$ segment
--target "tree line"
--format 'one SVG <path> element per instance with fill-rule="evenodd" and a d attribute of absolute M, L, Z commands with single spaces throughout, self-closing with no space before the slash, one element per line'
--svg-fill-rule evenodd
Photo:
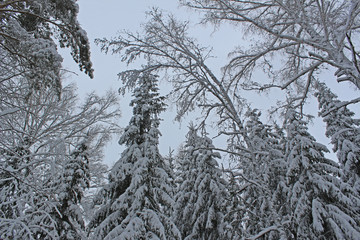
<path fill-rule="evenodd" d="M 359 52 L 360 1 L 320 1 L 266 0 L 260 1 L 202 0 L 178 1 L 181 5 L 202 13 L 203 22 L 220 27 L 223 22 L 246 30 L 245 36 L 255 42 L 250 49 L 239 47 L 231 53 L 229 62 L 218 75 L 207 63 L 212 50 L 202 46 L 187 33 L 189 24 L 155 9 L 148 13 L 150 18 L 140 33 L 125 32 L 112 39 L 96 39 L 102 51 L 119 54 L 128 65 L 142 58 L 148 61 L 139 68 L 122 71 L 119 76 L 123 83 L 122 92 L 132 92 L 133 115 L 118 142 L 126 147 L 120 158 L 108 172 L 102 162 L 104 145 L 119 128 L 115 121 L 119 117 L 118 96 L 112 91 L 101 97 L 90 93 L 82 105 L 77 103 L 74 86 L 61 86 L 61 57 L 57 52 L 55 41 L 62 47 L 71 48 L 73 58 L 89 77 L 93 76 L 88 39 L 76 20 L 77 4 L 73 1 L 34 0 L 1 2 L 1 18 L 0 47 L 3 58 L 1 62 L 0 149 L 0 237 L 7 239 L 289 239 L 357 239 L 360 235 L 360 121 L 348 105 L 359 103 L 359 97 L 343 102 L 330 90 L 328 82 L 333 79 L 323 79 L 319 73 L 336 69 L 334 78 L 340 86 L 346 81 L 359 90 L 360 73 Z M 161 156 L 158 148 L 160 135 L 160 116 L 169 101 L 176 101 L 178 121 L 192 110 L 202 111 L 202 119 L 196 124 L 190 124 L 185 143 L 179 149 L 176 155 Z M 242 97 L 244 91 L 271 92 L 279 88 L 287 98 L 270 109 L 272 114 L 279 113 L 279 121 L 264 122 L 261 111 L 251 106 L 250 100 Z M 328 147 L 317 141 L 309 131 L 308 126 L 311 117 L 306 110 L 306 102 L 313 98 L 318 99 L 320 116 L 326 125 L 326 136 L 330 139 L 336 159 L 327 158 Z M 209 121 L 216 121 L 218 135 L 226 138 L 226 147 L 215 147 L 207 131 Z M 159 78 L 164 78 L 174 85 L 167 99 L 159 94 Z M 265 72 L 267 79 L 255 79 L 255 71 Z M 231 163 L 228 168 L 218 164 L 225 161 Z"/>

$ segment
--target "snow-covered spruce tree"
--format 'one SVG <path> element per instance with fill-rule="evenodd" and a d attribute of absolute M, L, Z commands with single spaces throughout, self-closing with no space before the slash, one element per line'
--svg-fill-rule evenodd
<path fill-rule="evenodd" d="M 232 161 L 237 165 L 234 168 L 227 171 L 230 178 L 231 206 L 226 217 L 231 222 L 230 227 L 227 231 L 229 239 L 247 238 L 252 239 L 263 237 L 267 239 L 284 239 L 285 233 L 285 228 L 281 220 L 282 208 L 286 200 L 283 196 L 283 190 L 281 187 L 285 182 L 286 165 L 284 159 L 284 146 L 282 132 L 277 130 L 269 125 L 263 124 L 260 120 L 261 113 L 257 110 L 250 109 L 245 113 L 246 118 L 244 130 L 247 137 L 247 143 L 236 140 L 228 142 L 228 150 L 234 153 Z"/>
<path fill-rule="evenodd" d="M 194 126 L 191 125 L 189 130 L 184 148 L 183 158 L 179 159 L 179 185 L 175 199 L 176 199 L 175 211 L 174 215 L 175 221 L 181 232 L 183 239 L 215 240 L 224 238 L 224 224 L 223 220 L 226 212 L 226 198 L 227 196 L 225 180 L 221 177 L 221 172 L 218 168 L 218 163 L 216 159 L 220 159 L 220 154 L 213 152 L 212 140 L 205 136 L 202 137 L 198 136 Z"/>
<path fill-rule="evenodd" d="M 324 84 L 319 83 L 317 86 L 318 90 L 316 94 L 319 102 L 319 107 L 320 111 L 319 114 L 323 119 L 326 124 L 326 136 L 330 138 L 333 145 L 333 151 L 337 153 L 337 157 L 343 172 L 343 180 L 347 182 L 354 187 L 355 187 L 360 195 L 360 119 L 355 119 L 354 117 L 355 113 L 350 110 L 346 106 L 350 102 L 341 102 L 333 92 Z"/>
<path fill-rule="evenodd" d="M 176 166 L 175 168 L 176 162 L 176 156 L 173 149 L 169 148 L 169 151 L 167 155 L 165 156 L 164 157 L 164 168 L 167 173 L 169 177 L 169 183 L 171 188 L 171 192 L 169 192 L 169 193 L 173 200 L 176 192 Z M 173 206 L 164 208 L 165 213 L 170 216 L 172 216 L 173 212 Z"/>
<path fill-rule="evenodd" d="M 64 240 L 72 239 L 79 240 L 86 238 L 85 227 L 82 211 L 79 205 L 84 195 L 85 190 L 90 187 L 90 180 L 89 157 L 87 139 L 85 138 L 71 154 L 69 159 L 65 163 L 64 169 L 62 174 L 55 186 L 58 190 L 58 203 L 53 213 L 57 222 L 57 228 L 59 239 Z"/>
<path fill-rule="evenodd" d="M 170 196 L 171 189 L 168 175 L 164 169 L 164 164 L 163 159 L 158 150 L 158 139 L 160 135 L 158 128 L 160 122 L 159 115 L 164 109 L 163 97 L 159 97 L 156 76 L 148 73 L 143 73 L 139 78 L 137 82 L 137 86 L 134 90 L 134 98 L 129 105 L 133 107 L 133 116 L 119 141 L 120 144 L 125 144 L 126 148 L 123 152 L 119 161 L 115 163 L 110 173 L 108 185 L 102 189 L 97 199 L 101 206 L 90 223 L 89 227 L 92 232 L 94 239 L 114 240 L 147 239 L 181 239 L 180 233 L 170 217 L 164 214 L 164 210 L 172 205 L 173 201 Z"/>
<path fill-rule="evenodd" d="M 339 177 L 341 171 L 337 163 L 324 157 L 324 152 L 328 151 L 326 147 L 318 142 L 308 133 L 305 121 L 301 119 L 300 115 L 289 109 L 285 126 L 287 133 L 286 153 L 287 161 L 287 175 L 289 212 L 287 217 L 282 217 L 290 222 L 288 226 L 289 232 L 288 239 L 357 239 L 360 235 L 359 212 L 356 212 L 360 203 L 359 197 L 351 186 L 342 181 Z"/>
<path fill-rule="evenodd" d="M 192 217 L 194 207 L 195 195 L 195 188 L 194 184 L 196 180 L 196 165 L 194 159 L 192 158 L 192 154 L 194 150 L 196 142 L 199 138 L 196 134 L 194 127 L 190 125 L 190 130 L 186 136 L 186 143 L 179 148 L 179 152 L 176 159 L 177 160 L 176 165 L 177 165 L 175 182 L 177 183 L 177 187 L 175 197 L 175 205 L 173 218 L 180 231 L 183 238 L 189 235 L 192 231 L 193 226 L 192 221 L 189 221 Z"/>
<path fill-rule="evenodd" d="M 244 227 L 244 234 L 250 237 L 255 237 L 265 236 L 269 239 L 284 239 L 284 227 L 281 221 L 281 208 L 285 203 L 278 198 L 280 184 L 284 183 L 286 166 L 285 164 L 283 150 L 284 146 L 281 142 L 281 134 L 274 131 L 273 127 L 262 123 L 260 119 L 261 113 L 256 109 L 249 109 L 246 114 L 247 119 L 245 123 L 245 130 L 248 138 L 247 147 L 243 149 L 239 148 L 241 155 L 239 158 L 239 166 L 241 174 L 242 189 L 241 196 L 245 210 L 244 212 L 242 224 Z"/>
<path fill-rule="evenodd" d="M 13 147 L 9 149 L 1 149 L 0 174 L 0 201 L 8 204 L 0 204 L 0 217 L 3 219 L 13 219 L 20 214 L 20 210 L 17 207 L 17 202 L 14 200 L 22 196 L 24 192 L 28 191 L 28 188 L 23 188 L 22 183 L 22 173 L 26 177 L 30 173 L 30 169 L 28 167 L 24 167 L 22 172 L 16 176 L 12 171 L 12 170 L 21 168 L 24 164 L 29 164 L 31 161 L 30 154 L 28 138 L 27 140 L 26 138 L 21 141 L 19 141 L 18 146 Z M 0 224 L 0 235 L 2 227 Z"/>

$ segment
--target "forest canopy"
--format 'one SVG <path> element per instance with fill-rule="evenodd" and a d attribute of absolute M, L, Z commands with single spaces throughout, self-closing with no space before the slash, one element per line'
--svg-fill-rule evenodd
<path fill-rule="evenodd" d="M 75 85 L 64 84 L 63 59 L 57 47 L 69 48 L 71 56 L 81 71 L 93 78 L 93 68 L 90 56 L 90 42 L 78 19 L 79 5 L 73 0 L 22 0 L 18 1 L 0 1 L 0 53 L 2 57 L 0 68 L 0 165 L 0 239 L 109 239 L 214 239 L 358 239 L 360 234 L 360 121 L 358 112 L 360 83 L 360 0 L 308 0 L 263 0 L 259 1 L 227 0 L 178 0 L 179 6 L 200 17 L 199 22 L 183 21 L 174 14 L 155 8 L 143 14 L 147 16 L 139 31 L 125 30 L 110 38 L 98 37 L 95 46 L 107 54 L 115 54 L 127 67 L 118 68 L 119 94 L 109 90 L 103 97 L 91 92 L 79 104 Z M 231 29 L 228 38 L 241 34 L 245 44 L 241 42 L 230 51 L 225 65 L 215 64 L 213 46 L 205 46 L 192 35 L 191 27 L 199 23 L 219 30 L 225 26 Z M 194 111 L 199 117 L 189 123 L 184 143 L 164 157 L 159 148 L 161 136 L 160 124 L 174 124 L 170 119 L 160 119 L 173 105 L 176 109 L 176 120 L 185 123 Z M 105 144 L 120 133 L 121 155 L 108 170 L 104 162 Z M 328 146 L 320 143 L 309 126 L 313 118 L 323 120 Z M 130 97 L 131 118 L 124 127 L 120 122 L 119 103 L 125 97 Z M 276 101 L 259 110 L 250 95 L 264 99 L 265 94 Z M 345 90 L 355 89 L 354 97 L 343 100 L 334 93 L 334 86 Z M 310 112 L 308 103 L 318 102 L 318 112 Z M 217 146 L 213 140 L 217 138 L 223 141 Z"/>

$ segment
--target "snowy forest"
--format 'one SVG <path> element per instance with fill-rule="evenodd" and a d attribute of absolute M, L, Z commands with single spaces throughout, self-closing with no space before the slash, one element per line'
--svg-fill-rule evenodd
<path fill-rule="evenodd" d="M 80 98 L 75 84 L 64 81 L 69 71 L 63 66 L 64 48 L 86 77 L 98 81 L 90 47 L 91 41 L 78 19 L 79 5 L 76 0 L 0 0 L 0 56 L 0 240 L 177 240 L 334 239 L 360 240 L 360 0 L 177 0 L 177 4 L 195 17 L 185 22 L 174 13 L 154 7 L 145 13 L 141 31 L 125 30 L 110 38 L 99 35 L 94 45 L 107 56 L 114 55 L 128 67 L 117 69 L 118 86 L 102 95 L 91 92 Z M 225 27 L 233 30 L 234 35 L 223 37 L 244 39 L 227 54 L 226 64 L 218 65 L 212 47 L 203 45 L 193 34 L 192 24 L 210 27 L 216 32 Z M 175 125 L 175 121 L 185 125 L 184 142 L 165 155 L 159 149 L 161 137 L 160 124 Z M 105 165 L 105 151 L 112 140 L 118 141 L 120 153 L 112 166 Z M 131 115 L 127 125 L 120 124 L 122 103 L 124 97 L 130 101 Z M 321 120 L 325 143 L 317 140 L 319 134 L 311 127 L 314 120 Z M 163 114 L 170 110 L 176 112 L 175 119 L 162 119 Z M 351 97 L 343 99 L 334 92 L 340 90 Z M 315 113 L 310 107 L 315 104 Z"/>

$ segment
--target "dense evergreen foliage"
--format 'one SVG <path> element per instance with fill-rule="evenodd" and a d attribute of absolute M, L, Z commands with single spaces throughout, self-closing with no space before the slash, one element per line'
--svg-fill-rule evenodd
<path fill-rule="evenodd" d="M 290 110 L 285 127 L 287 134 L 286 152 L 287 170 L 286 176 L 288 189 L 286 202 L 289 210 L 290 232 L 288 238 L 303 239 L 314 239 L 318 238 L 335 239 L 355 239 L 359 236 L 360 230 L 359 221 L 359 212 L 356 211 L 360 203 L 360 199 L 358 195 L 351 186 L 347 184 L 340 179 L 340 169 L 338 164 L 324 156 L 324 152 L 328 151 L 324 145 L 317 143 L 313 137 L 307 131 L 306 123 L 295 113 Z"/>
<path fill-rule="evenodd" d="M 338 100 L 336 95 L 332 93 L 330 89 L 323 84 L 319 84 L 317 93 L 316 93 L 319 103 L 320 112 L 319 114 L 323 119 L 326 124 L 326 136 L 330 138 L 333 145 L 333 151 L 337 154 L 338 160 L 343 171 L 342 174 L 342 179 L 352 185 L 360 194 L 360 119 L 354 118 L 355 114 L 347 108 L 348 102 L 342 102 Z"/>
<path fill-rule="evenodd" d="M 90 223 L 90 228 L 95 229 L 93 234 L 95 239 L 106 239 L 110 240 L 121 239 L 181 239 L 180 234 L 177 228 L 168 215 L 166 209 L 172 208 L 173 202 L 171 195 L 172 192 L 170 178 L 164 165 L 164 161 L 158 150 L 158 140 L 160 133 L 158 129 L 160 122 L 159 115 L 164 109 L 163 97 L 159 97 L 156 76 L 149 74 L 144 74 L 138 80 L 134 89 L 133 96 L 134 98 L 130 104 L 133 108 L 133 116 L 119 141 L 120 144 L 124 144 L 126 148 L 121 155 L 120 160 L 116 162 L 111 171 L 109 177 L 109 183 L 102 189 L 97 198 L 100 208 Z"/>
<path fill-rule="evenodd" d="M 179 185 L 176 191 L 175 201 L 176 201 L 174 216 L 175 221 L 181 232 L 183 239 L 221 239 L 225 237 L 225 227 L 224 217 L 226 213 L 227 194 L 226 189 L 226 183 L 222 176 L 220 169 L 218 169 L 218 164 L 217 159 L 220 159 L 220 154 L 213 152 L 212 140 L 205 136 L 202 137 L 198 136 L 194 126 L 190 127 L 181 157 L 178 160 L 179 167 L 178 172 L 178 178 L 177 182 Z"/>

